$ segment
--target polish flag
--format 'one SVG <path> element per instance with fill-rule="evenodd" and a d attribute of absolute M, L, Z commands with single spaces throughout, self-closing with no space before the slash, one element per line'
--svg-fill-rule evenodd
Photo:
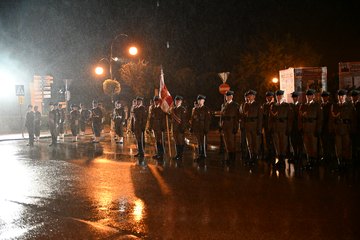
<path fill-rule="evenodd" d="M 160 87 L 159 96 L 161 100 L 161 109 L 165 112 L 167 113 L 172 105 L 173 104 L 173 100 L 164 82 L 164 75 L 162 67 L 161 68 L 160 83 Z"/>

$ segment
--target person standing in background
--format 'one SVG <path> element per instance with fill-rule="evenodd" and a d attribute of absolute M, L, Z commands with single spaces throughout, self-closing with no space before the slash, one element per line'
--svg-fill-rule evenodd
<path fill-rule="evenodd" d="M 27 129 L 29 137 L 29 144 L 28 142 L 27 146 L 34 146 L 34 116 L 33 107 L 32 105 L 28 105 L 27 112 L 25 118 L 25 126 Z"/>
<path fill-rule="evenodd" d="M 35 141 L 38 142 L 40 138 L 41 119 L 41 114 L 38 110 L 38 106 L 34 106 L 34 127 Z"/>

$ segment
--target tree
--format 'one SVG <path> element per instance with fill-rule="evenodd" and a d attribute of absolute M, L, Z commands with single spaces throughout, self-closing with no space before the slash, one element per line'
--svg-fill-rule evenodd
<path fill-rule="evenodd" d="M 121 86 L 119 82 L 115 80 L 109 79 L 108 79 L 103 82 L 103 90 L 105 94 L 111 97 L 111 101 L 113 102 L 114 96 L 115 95 L 119 94 L 121 90 Z"/>
<path fill-rule="evenodd" d="M 242 94 L 249 89 L 253 89 L 259 92 L 261 96 L 270 89 L 274 89 L 271 80 L 273 77 L 278 76 L 279 70 L 285 69 L 291 67 L 317 66 L 320 62 L 320 56 L 305 42 L 301 42 L 297 41 L 289 35 L 286 35 L 282 38 L 277 38 L 266 35 L 256 38 L 254 37 L 250 39 L 244 51 L 240 57 L 239 64 L 235 66 L 234 72 L 235 84 Z"/>

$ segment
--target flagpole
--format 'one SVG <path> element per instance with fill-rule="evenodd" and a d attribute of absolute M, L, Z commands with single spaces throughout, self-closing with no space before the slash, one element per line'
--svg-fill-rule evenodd
<path fill-rule="evenodd" d="M 169 117 L 167 113 L 166 116 L 166 128 L 168 140 L 169 154 L 170 159 L 171 157 L 171 145 L 170 138 L 169 123 Z"/>

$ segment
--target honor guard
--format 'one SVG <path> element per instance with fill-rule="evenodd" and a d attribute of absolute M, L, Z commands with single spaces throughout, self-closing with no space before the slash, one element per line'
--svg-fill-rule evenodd
<path fill-rule="evenodd" d="M 183 97 L 181 96 L 176 96 L 175 99 L 175 104 L 174 108 L 172 108 L 171 112 L 173 131 L 176 147 L 176 155 L 173 160 L 181 161 L 182 160 L 185 144 L 185 131 L 187 127 L 188 118 L 186 108 L 182 105 Z"/>
<path fill-rule="evenodd" d="M 255 100 L 256 96 L 256 92 L 254 90 L 250 90 L 246 93 L 247 101 L 244 106 L 243 113 L 243 118 L 245 127 L 246 135 L 246 140 L 248 149 L 250 156 L 250 160 L 245 164 L 254 165 L 257 161 L 260 150 L 261 132 L 262 128 L 263 112 L 262 106 L 257 102 Z"/>
<path fill-rule="evenodd" d="M 34 123 L 35 116 L 33 111 L 33 107 L 32 105 L 28 105 L 28 110 L 25 117 L 25 126 L 27 129 L 29 137 L 29 144 L 28 142 L 27 146 L 34 146 L 34 132 L 35 128 Z"/>
<path fill-rule="evenodd" d="M 137 141 L 137 145 L 138 153 L 134 156 L 139 157 L 144 157 L 144 134 L 146 126 L 147 120 L 147 112 L 145 106 L 143 106 L 143 98 L 141 97 L 137 97 L 136 100 L 136 105 L 134 108 L 134 133 Z"/>
<path fill-rule="evenodd" d="M 221 118 L 220 127 L 222 128 L 222 132 L 227 156 L 225 156 L 225 165 L 228 167 L 235 163 L 236 155 L 236 133 L 238 132 L 240 115 L 239 108 L 239 104 L 233 101 L 233 97 L 234 93 L 233 91 L 227 91 L 225 95 L 226 102 L 223 107 L 221 111 Z"/>
<path fill-rule="evenodd" d="M 35 141 L 38 142 L 40 138 L 40 134 L 41 120 L 41 114 L 38 110 L 38 106 L 34 106 L 34 127 Z"/>
<path fill-rule="evenodd" d="M 210 123 L 211 117 L 210 112 L 207 106 L 204 105 L 206 97 L 203 95 L 198 95 L 197 98 L 197 107 L 194 108 L 193 111 L 191 118 L 191 132 L 193 132 L 196 137 L 198 145 L 198 157 L 194 160 L 197 161 L 201 160 L 205 158 L 206 158 L 206 138 L 210 127 Z"/>
<path fill-rule="evenodd" d="M 351 162 L 352 157 L 351 142 L 351 133 L 356 130 L 356 121 L 355 108 L 351 103 L 346 101 L 346 97 L 347 91 L 343 89 L 337 91 L 338 97 L 338 102 L 332 106 L 331 111 L 331 128 L 335 135 L 335 147 L 338 166 L 338 170 L 345 170 Z"/>
<path fill-rule="evenodd" d="M 80 111 L 79 109 L 80 115 L 80 122 L 79 120 L 80 134 L 83 135 L 84 135 L 86 130 L 86 126 L 90 118 L 90 115 L 91 113 L 84 104 L 80 103 Z"/>
<path fill-rule="evenodd" d="M 117 143 L 122 144 L 123 144 L 123 125 L 125 121 L 125 113 L 124 109 L 121 105 L 120 101 L 116 101 L 115 103 L 115 107 L 113 110 L 112 117 L 114 122 L 115 128 L 115 133 L 117 137 Z"/>
<path fill-rule="evenodd" d="M 269 128 L 272 133 L 273 141 L 278 161 L 274 163 L 276 167 L 282 167 L 286 165 L 284 165 L 289 143 L 289 138 L 291 131 L 293 118 L 293 114 L 292 109 L 289 104 L 285 102 L 284 97 L 284 90 L 279 90 L 275 92 L 276 98 L 276 102 L 271 107 L 269 113 Z"/>
<path fill-rule="evenodd" d="M 266 101 L 263 105 L 263 134 L 263 147 L 262 151 L 266 160 L 271 160 L 274 158 L 274 148 L 273 141 L 269 127 L 269 115 L 271 107 L 274 103 L 274 93 L 269 91 L 265 93 Z"/>
<path fill-rule="evenodd" d="M 245 123 L 244 119 L 245 119 L 244 113 L 244 109 L 245 105 L 248 101 L 247 96 L 246 98 L 247 92 L 245 92 L 244 97 L 244 101 L 240 106 L 239 113 L 240 111 L 240 138 L 241 144 L 240 142 L 241 152 L 241 159 L 246 162 L 250 161 L 249 160 L 249 154 L 246 142 L 246 138 Z"/>
<path fill-rule="evenodd" d="M 73 142 L 77 142 L 78 141 L 79 127 L 80 113 L 76 104 L 72 104 L 71 106 L 70 117 L 70 127 L 73 138 Z"/>
<path fill-rule="evenodd" d="M 57 144 L 57 116 L 58 116 L 56 108 L 55 110 L 55 105 L 51 102 L 49 104 L 50 110 L 48 116 L 48 124 L 51 136 L 52 141 L 50 145 L 48 146 L 56 146 Z"/>
<path fill-rule="evenodd" d="M 329 122 L 330 117 L 331 119 L 330 113 L 332 105 L 333 104 L 329 101 L 330 95 L 330 93 L 324 90 L 321 94 L 321 100 L 322 98 L 321 107 L 323 115 L 323 121 L 321 133 L 321 137 L 322 155 L 323 156 L 322 161 L 329 163 L 333 155 L 335 146 L 333 134 L 330 134 L 329 127 L 330 127 Z"/>
<path fill-rule="evenodd" d="M 293 158 L 288 161 L 296 163 L 297 166 L 298 162 L 299 164 L 302 157 L 303 151 L 303 142 L 302 135 L 299 128 L 299 110 L 301 105 L 299 101 L 299 93 L 294 91 L 291 95 L 293 101 L 290 105 L 291 108 L 294 116 L 292 124 L 291 132 L 290 137 L 291 145 L 293 149 Z"/>
<path fill-rule="evenodd" d="M 322 116 L 321 107 L 319 103 L 315 102 L 315 90 L 311 89 L 306 91 L 306 102 L 300 106 L 299 113 L 299 127 L 303 135 L 304 146 L 307 157 L 306 169 L 310 169 L 313 168 L 313 164 L 317 162 L 318 154 L 318 138 L 320 135 L 322 127 Z"/>
<path fill-rule="evenodd" d="M 66 115 L 65 113 L 65 109 L 63 107 L 62 109 L 62 104 L 58 104 L 58 108 L 57 109 L 59 117 L 58 122 L 58 131 L 59 137 L 60 139 L 64 139 L 64 127 Z"/>
<path fill-rule="evenodd" d="M 92 106 L 90 117 L 92 122 L 92 128 L 94 136 L 94 140 L 93 141 L 94 143 L 98 143 L 101 135 L 102 125 L 103 113 L 99 106 L 98 107 L 98 103 L 95 99 L 92 103 L 93 108 Z"/>
<path fill-rule="evenodd" d="M 154 96 L 153 101 L 153 106 L 151 109 L 149 120 L 149 127 L 150 131 L 153 131 L 155 137 L 156 147 L 156 153 L 153 157 L 153 159 L 159 160 L 163 160 L 164 150 L 163 134 L 165 130 L 166 124 L 166 115 L 161 108 L 160 104 L 160 100 L 159 96 Z"/>

